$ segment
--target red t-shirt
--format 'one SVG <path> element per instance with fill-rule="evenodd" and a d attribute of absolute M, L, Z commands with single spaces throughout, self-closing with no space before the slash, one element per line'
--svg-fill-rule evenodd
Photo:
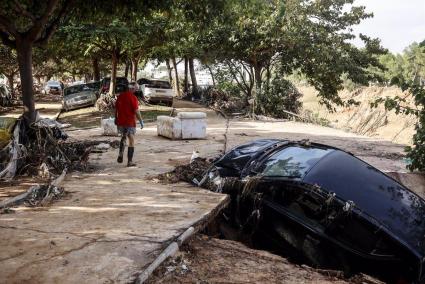
<path fill-rule="evenodd" d="M 116 113 L 116 125 L 124 127 L 136 127 L 136 116 L 135 114 L 138 109 L 138 101 L 136 96 L 130 91 L 126 91 L 117 96 L 117 100 L 115 105 Z"/>

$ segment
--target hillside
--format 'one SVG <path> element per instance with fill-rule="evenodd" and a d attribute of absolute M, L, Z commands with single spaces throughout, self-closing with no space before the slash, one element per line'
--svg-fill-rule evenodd
<path fill-rule="evenodd" d="M 304 112 L 308 112 L 315 117 L 321 119 L 330 126 L 347 131 L 376 138 L 380 138 L 391 141 L 395 143 L 410 144 L 414 133 L 415 116 L 396 115 L 394 111 L 386 111 L 383 106 L 376 108 L 371 108 L 369 104 L 378 98 L 400 96 L 407 96 L 401 90 L 395 87 L 365 87 L 359 88 L 353 91 L 344 90 L 340 94 L 344 101 L 349 99 L 353 99 L 360 103 L 359 105 L 353 105 L 349 107 L 336 107 L 336 112 L 330 112 L 326 107 L 319 104 L 317 97 L 317 92 L 313 87 L 307 86 L 296 86 L 303 95 L 302 99 Z"/>

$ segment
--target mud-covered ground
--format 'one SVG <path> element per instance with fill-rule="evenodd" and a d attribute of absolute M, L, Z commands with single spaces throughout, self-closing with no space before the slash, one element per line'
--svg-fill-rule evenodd
<path fill-rule="evenodd" d="M 238 242 L 213 238 L 202 235 L 196 235 L 188 244 L 184 245 L 177 255 L 169 259 L 160 266 L 149 279 L 148 283 L 268 283 L 380 283 L 382 282 L 365 275 L 358 275 L 349 279 L 344 279 L 341 272 L 333 271 L 318 270 L 307 266 L 301 266 L 290 263 L 287 259 L 281 257 L 264 251 L 251 249 Z"/>

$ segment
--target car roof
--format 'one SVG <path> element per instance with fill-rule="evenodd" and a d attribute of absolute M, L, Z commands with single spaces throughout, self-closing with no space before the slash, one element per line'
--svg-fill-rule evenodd
<path fill-rule="evenodd" d="M 425 256 L 425 201 L 417 195 L 393 179 L 372 166 L 348 153 L 341 150 L 336 150 L 320 159 L 316 165 L 304 176 L 302 182 L 313 185 L 317 185 L 329 192 L 333 192 L 341 199 L 347 201 L 353 201 L 357 208 L 365 215 L 372 218 L 377 221 L 395 236 L 402 240 L 417 252 L 420 252 L 422 256 Z"/>

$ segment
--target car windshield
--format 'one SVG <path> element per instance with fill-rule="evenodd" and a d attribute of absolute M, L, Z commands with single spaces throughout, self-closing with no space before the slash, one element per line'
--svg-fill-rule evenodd
<path fill-rule="evenodd" d="M 92 83 L 88 83 L 85 85 L 92 89 L 99 89 L 100 87 L 100 82 L 90 82 Z"/>
<path fill-rule="evenodd" d="M 335 150 L 329 149 L 312 148 L 294 147 L 287 147 L 272 155 L 261 165 L 260 170 L 264 176 L 273 177 L 286 177 L 301 178 L 322 158 L 327 154 Z"/>
<path fill-rule="evenodd" d="M 77 85 L 75 86 L 69 87 L 65 89 L 64 94 L 64 96 L 69 96 L 69 95 L 81 92 L 90 90 L 90 88 L 86 85 Z"/>

